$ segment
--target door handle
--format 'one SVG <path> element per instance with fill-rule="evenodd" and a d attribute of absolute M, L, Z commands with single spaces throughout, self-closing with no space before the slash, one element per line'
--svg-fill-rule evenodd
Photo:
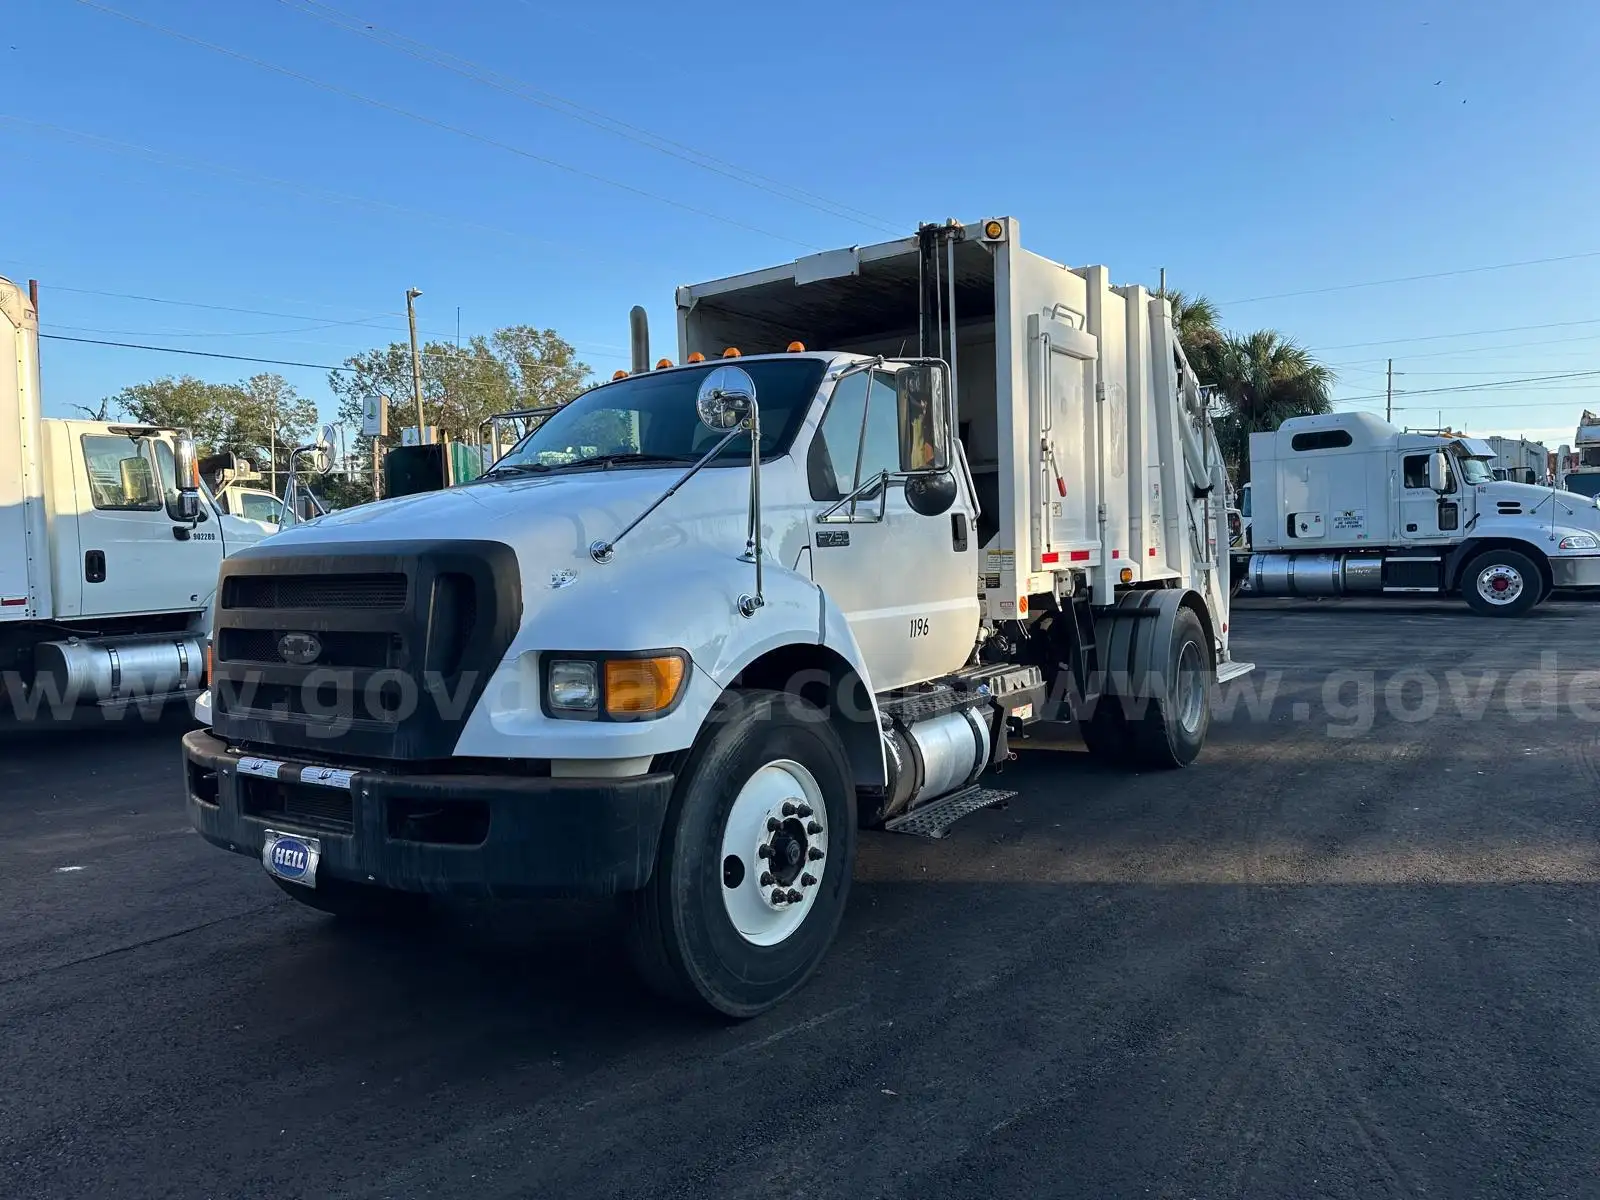
<path fill-rule="evenodd" d="M 191 539 L 191 531 L 189 527 L 185 526 L 172 526 L 172 532 L 175 539 L 181 542 L 187 541 Z"/>
<path fill-rule="evenodd" d="M 955 552 L 965 552 L 968 548 L 968 526 L 966 513 L 954 512 L 951 516 L 952 544 Z"/>

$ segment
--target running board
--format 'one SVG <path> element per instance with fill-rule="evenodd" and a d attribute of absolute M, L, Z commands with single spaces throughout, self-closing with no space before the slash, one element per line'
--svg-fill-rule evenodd
<path fill-rule="evenodd" d="M 1018 793 L 1013 791 L 997 790 L 974 785 L 909 811 L 886 822 L 884 827 L 885 831 L 937 839 L 943 838 L 950 827 L 961 818 L 985 808 L 1003 806 Z"/>
<path fill-rule="evenodd" d="M 1255 664 L 1246 662 L 1237 662 L 1231 660 L 1218 665 L 1216 673 L 1216 683 L 1225 683 L 1252 672 L 1255 668 Z"/>

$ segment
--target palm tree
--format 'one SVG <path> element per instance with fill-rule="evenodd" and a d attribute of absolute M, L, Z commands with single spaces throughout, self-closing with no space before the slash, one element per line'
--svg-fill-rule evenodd
<path fill-rule="evenodd" d="M 1185 345 L 1200 381 L 1215 387 L 1220 415 L 1216 422 L 1217 435 L 1234 480 L 1241 483 L 1249 479 L 1249 435 L 1254 432 L 1272 432 L 1288 417 L 1331 412 L 1332 371 L 1315 360 L 1305 348 L 1273 330 L 1262 330 L 1246 335 L 1224 334 L 1191 350 Z"/>
<path fill-rule="evenodd" d="M 1173 324 L 1185 353 L 1192 357 L 1199 348 L 1220 338 L 1221 334 L 1217 324 L 1219 315 L 1216 305 L 1203 295 L 1197 294 L 1191 297 L 1178 290 L 1170 290 L 1164 294 L 1172 308 Z"/>

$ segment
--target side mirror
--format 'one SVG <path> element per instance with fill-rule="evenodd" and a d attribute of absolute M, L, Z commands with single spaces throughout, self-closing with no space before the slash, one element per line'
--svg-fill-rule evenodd
<path fill-rule="evenodd" d="M 917 514 L 928 517 L 941 516 L 953 506 L 958 496 L 957 484 L 953 471 L 921 471 L 908 477 L 903 487 L 908 507 Z"/>
<path fill-rule="evenodd" d="M 699 388 L 696 402 L 697 412 L 702 425 L 715 432 L 726 433 L 750 419 L 756 404 L 756 387 L 748 372 L 738 366 L 722 365 L 709 372 Z"/>
<path fill-rule="evenodd" d="M 900 468 L 903 473 L 948 472 L 951 464 L 948 368 L 942 363 L 917 363 L 902 369 L 894 376 L 900 439 Z"/>
<path fill-rule="evenodd" d="M 175 508 L 171 514 L 175 520 L 193 522 L 197 521 L 201 513 L 199 466 L 196 446 L 192 438 L 187 435 L 180 435 L 176 440 L 174 447 L 174 468 L 175 480 L 178 491 Z"/>
<path fill-rule="evenodd" d="M 1435 493 L 1444 494 L 1450 491 L 1449 468 L 1448 456 L 1443 451 L 1436 451 L 1430 457 L 1428 463 L 1428 485 Z"/>

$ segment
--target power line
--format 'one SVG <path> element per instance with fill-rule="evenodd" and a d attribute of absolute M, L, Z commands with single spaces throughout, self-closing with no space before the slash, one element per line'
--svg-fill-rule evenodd
<path fill-rule="evenodd" d="M 464 128 L 243 53 L 115 9 L 94 0 L 75 0 L 79 4 L 144 28 L 399 116 L 493 147 L 548 166 L 738 228 L 810 249 L 818 248 L 802 240 L 759 227 L 562 162 Z"/>
<path fill-rule="evenodd" d="M 316 0 L 279 0 L 280 4 L 312 18 L 525 101 L 703 169 L 835 217 L 896 232 L 902 229 L 898 224 L 748 170 L 688 145 L 672 140 L 501 73 L 446 50 L 341 11 Z"/>
<path fill-rule="evenodd" d="M 1335 285 L 1319 288 L 1271 294 L 1223 302 L 1219 306 L 1240 305 L 1274 300 L 1327 294 L 1366 288 L 1429 280 L 1532 266 L 1600 258 L 1600 250 L 1552 257 L 1390 278 Z M 78 0 L 84 4 L 90 0 Z"/>
<path fill-rule="evenodd" d="M 1600 334 L 1591 333 L 1570 338 L 1548 339 L 1527 342 L 1474 347 L 1464 349 L 1430 352 L 1425 354 L 1407 355 L 1405 361 L 1409 362 L 1426 359 L 1447 358 L 1508 350 L 1588 342 L 1600 339 Z M 1385 359 L 1378 358 L 1369 360 L 1355 360 L 1323 364 L 1336 369 L 1344 369 L 1370 363 L 1383 363 Z"/>
<path fill-rule="evenodd" d="M 1324 353 L 1336 350 L 1393 345 L 1479 336 L 1489 336 L 1512 332 L 1537 331 L 1547 329 L 1600 324 L 1600 318 L 1484 330 L 1467 331 L 1374 341 L 1317 347 L 1313 348 L 1314 353 Z"/>
<path fill-rule="evenodd" d="M 353 373 L 353 368 L 313 363 L 252 357 L 182 348 L 178 348 L 40 333 L 39 339 L 168 353 L 178 355 L 254 363 Z"/>
<path fill-rule="evenodd" d="M 1403 396 L 1414 396 L 1479 391 L 1521 384 L 1536 383 L 1600 376 L 1600 369 L 1560 374 L 1498 380 L 1480 384 L 1406 390 L 1397 394 Z M 1339 398 L 1340 404 L 1362 400 L 1384 399 L 1386 393 L 1373 394 Z"/>

